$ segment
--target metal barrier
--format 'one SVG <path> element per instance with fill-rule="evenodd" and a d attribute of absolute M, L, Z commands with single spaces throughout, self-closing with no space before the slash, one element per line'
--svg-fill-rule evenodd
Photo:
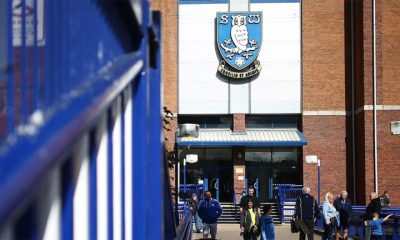
<path fill-rule="evenodd" d="M 278 204 L 278 208 L 280 216 L 281 223 L 285 223 L 290 222 L 291 217 L 294 213 L 295 207 L 295 203 L 298 197 L 301 195 L 302 191 L 302 185 L 288 184 L 276 184 L 277 190 L 277 195 L 275 198 Z"/>
<path fill-rule="evenodd" d="M 384 217 L 390 214 L 394 214 L 395 215 L 383 224 L 383 234 L 384 232 L 383 238 L 384 240 L 389 239 L 396 240 L 400 239 L 400 230 L 399 232 L 400 224 L 399 220 L 400 218 L 400 207 L 391 207 L 387 208 L 383 208 L 380 215 Z M 349 219 L 349 225 L 348 236 L 354 239 L 364 239 L 364 228 L 365 228 L 363 219 L 364 217 L 366 206 L 353 206 L 352 213 Z M 318 231 L 323 231 L 323 224 L 322 219 L 317 219 L 316 223 L 316 227 Z M 321 211 L 322 213 L 322 207 L 320 207 Z"/>
<path fill-rule="evenodd" d="M 184 218 L 180 224 L 177 229 L 177 236 L 176 240 L 191 240 L 192 238 L 192 234 L 193 216 L 192 214 L 189 210 L 189 212 L 185 214 Z"/>
<path fill-rule="evenodd" d="M 160 15 L 151 15 L 148 0 L 133 0 L 108 1 L 98 0 L 64 1 L 52 0 L 0 0 L 0 97 L 0 142 L 0 239 L 174 239 L 176 236 L 168 177 L 169 173 L 162 156 L 160 51 L 155 40 L 160 37 Z"/>

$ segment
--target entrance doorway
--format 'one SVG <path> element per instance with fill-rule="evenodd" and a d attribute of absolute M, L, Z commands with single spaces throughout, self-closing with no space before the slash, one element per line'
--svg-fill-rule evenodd
<path fill-rule="evenodd" d="M 250 163 L 252 164 L 247 164 L 246 169 L 246 188 L 247 190 L 248 186 L 253 185 L 255 189 L 255 193 L 261 202 L 267 202 L 271 199 L 273 198 L 272 193 L 272 178 L 270 178 L 271 174 L 270 173 L 270 168 L 267 167 L 265 163 Z M 258 166 L 253 166 L 256 165 Z"/>
<path fill-rule="evenodd" d="M 211 192 L 212 196 L 220 202 L 232 202 L 234 197 L 233 180 L 233 174 L 232 167 L 216 167 L 204 169 L 204 181 L 205 189 L 207 189 Z"/>

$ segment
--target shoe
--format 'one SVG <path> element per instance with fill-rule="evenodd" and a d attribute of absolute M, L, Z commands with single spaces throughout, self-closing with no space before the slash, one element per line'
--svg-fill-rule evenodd
<path fill-rule="evenodd" d="M 197 229 L 196 233 L 200 233 L 202 231 L 198 230 Z"/>

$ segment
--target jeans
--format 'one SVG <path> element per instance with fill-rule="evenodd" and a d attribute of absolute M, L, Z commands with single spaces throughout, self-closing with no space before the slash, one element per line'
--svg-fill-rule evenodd
<path fill-rule="evenodd" d="M 326 240 L 334 240 L 333 234 L 335 233 L 335 228 L 336 230 L 335 224 L 326 224 L 324 221 L 324 231 L 323 238 L 321 239 Z"/>
<path fill-rule="evenodd" d="M 204 227 L 203 231 L 203 235 L 209 234 L 210 233 L 212 238 L 215 239 L 217 234 L 217 223 L 210 224 L 208 223 L 203 223 L 203 227 Z"/>
<path fill-rule="evenodd" d="M 196 230 L 201 230 L 202 228 L 202 222 L 199 216 L 198 217 L 198 213 L 195 213 L 194 215 L 194 219 Z"/>

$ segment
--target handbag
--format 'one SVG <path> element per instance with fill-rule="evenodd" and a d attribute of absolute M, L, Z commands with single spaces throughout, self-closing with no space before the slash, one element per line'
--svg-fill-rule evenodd
<path fill-rule="evenodd" d="M 290 228 L 292 233 L 296 233 L 300 231 L 299 230 L 297 223 L 296 225 L 296 221 L 295 217 L 292 217 L 290 223 Z"/>

